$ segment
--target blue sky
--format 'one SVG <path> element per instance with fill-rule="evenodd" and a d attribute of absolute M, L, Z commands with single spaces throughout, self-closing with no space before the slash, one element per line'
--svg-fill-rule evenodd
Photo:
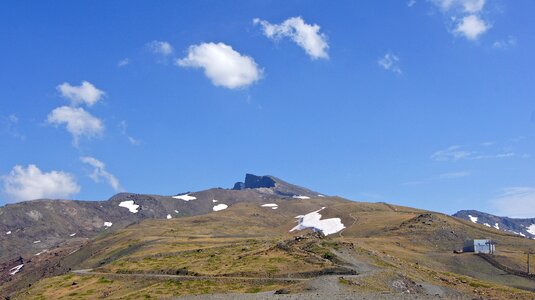
<path fill-rule="evenodd" d="M 450 213 L 460 209 L 476 209 L 504 215 L 535 217 L 534 131 L 535 127 L 535 38 L 534 1 L 524 0 L 418 0 L 412 1 L 234 1 L 228 4 L 221 1 L 62 1 L 50 2 L 4 1 L 0 13 L 0 150 L 0 204 L 42 197 L 63 197 L 77 199 L 107 199 L 118 191 L 169 195 L 219 186 L 230 187 L 247 173 L 270 174 L 324 193 L 364 201 L 382 201 Z"/>

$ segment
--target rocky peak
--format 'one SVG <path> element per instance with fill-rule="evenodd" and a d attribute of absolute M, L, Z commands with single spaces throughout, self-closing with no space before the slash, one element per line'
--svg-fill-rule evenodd
<path fill-rule="evenodd" d="M 235 190 L 249 189 L 260 188 L 271 188 L 276 186 L 276 182 L 274 178 L 270 176 L 258 176 L 251 174 L 246 174 L 244 182 L 236 182 L 233 188 Z"/>

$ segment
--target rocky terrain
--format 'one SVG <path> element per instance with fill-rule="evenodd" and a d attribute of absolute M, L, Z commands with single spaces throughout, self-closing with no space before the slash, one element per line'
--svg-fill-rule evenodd
<path fill-rule="evenodd" d="M 455 217 L 470 221 L 474 223 L 479 224 L 521 236 L 527 238 L 535 239 L 535 218 L 516 218 L 502 217 L 474 210 L 462 210 L 452 215 Z"/>

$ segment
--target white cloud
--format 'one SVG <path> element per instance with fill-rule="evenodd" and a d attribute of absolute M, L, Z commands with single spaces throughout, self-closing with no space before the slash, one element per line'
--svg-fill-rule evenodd
<path fill-rule="evenodd" d="M 535 217 L 535 188 L 531 187 L 512 187 L 504 189 L 502 194 L 492 201 L 493 207 L 497 210 L 497 214 L 511 217 L 524 218 L 531 218 Z"/>
<path fill-rule="evenodd" d="M 493 43 L 493 47 L 497 49 L 501 49 L 504 50 L 512 48 L 516 46 L 517 42 L 515 37 L 511 36 L 509 36 L 507 40 L 503 40 L 497 41 Z"/>
<path fill-rule="evenodd" d="M 407 6 L 409 7 L 413 7 L 416 3 L 416 0 L 410 0 L 407 2 Z"/>
<path fill-rule="evenodd" d="M 129 135 L 127 131 L 128 127 L 127 121 L 123 120 L 119 123 L 119 128 L 122 134 L 127 137 L 128 141 L 133 145 L 139 145 L 141 144 L 141 140 L 135 138 Z"/>
<path fill-rule="evenodd" d="M 123 67 L 129 64 L 130 62 L 131 61 L 127 58 L 125 58 L 121 60 L 117 63 L 118 68 L 119 67 Z"/>
<path fill-rule="evenodd" d="M 453 22 L 453 28 L 451 29 L 451 33 L 457 36 L 463 36 L 470 40 L 476 40 L 484 33 L 491 28 L 491 25 L 483 20 L 481 16 L 487 0 L 429 0 L 435 5 L 440 8 L 442 12 L 450 18 Z"/>
<path fill-rule="evenodd" d="M 92 157 L 86 156 L 80 158 L 82 162 L 89 165 L 93 167 L 93 172 L 89 175 L 92 180 L 98 183 L 102 177 L 116 192 L 122 191 L 119 181 L 115 176 L 107 171 L 104 163 Z"/>
<path fill-rule="evenodd" d="M 57 86 L 57 90 L 60 92 L 63 97 L 71 101 L 71 105 L 76 106 L 84 104 L 91 106 L 101 100 L 105 93 L 97 88 L 89 82 L 83 81 L 80 86 L 73 86 L 66 82 L 61 84 Z"/>
<path fill-rule="evenodd" d="M 402 74 L 401 68 L 399 66 L 399 58 L 395 55 L 391 53 L 386 53 L 383 57 L 378 60 L 378 65 L 382 67 L 386 70 L 392 71 L 393 72 L 397 74 Z"/>
<path fill-rule="evenodd" d="M 80 188 L 75 179 L 71 174 L 59 171 L 42 172 L 36 165 L 30 164 L 25 168 L 19 165 L 14 166 L 10 173 L 2 177 L 4 194 L 12 201 L 20 201 L 47 198 L 67 198 L 79 192 Z"/>
<path fill-rule="evenodd" d="M 470 40 L 476 40 L 479 36 L 487 31 L 491 26 L 481 19 L 479 16 L 473 14 L 463 17 L 457 24 L 456 28 L 454 29 L 454 33 L 462 35 Z"/>
<path fill-rule="evenodd" d="M 320 33 L 320 26 L 316 24 L 306 24 L 301 17 L 294 17 L 286 20 L 279 24 L 272 24 L 267 21 L 256 18 L 253 21 L 254 24 L 259 24 L 262 26 L 264 33 L 268 38 L 276 40 L 282 38 L 287 37 L 291 39 L 307 52 L 307 54 L 313 59 L 325 59 L 329 58 L 327 51 L 329 47 L 326 36 L 322 33 Z"/>
<path fill-rule="evenodd" d="M 156 40 L 147 44 L 147 46 L 153 53 L 165 56 L 168 56 L 172 54 L 174 50 L 172 46 L 167 42 L 163 41 L 156 41 Z"/>
<path fill-rule="evenodd" d="M 439 176 L 440 179 L 453 179 L 470 176 L 470 172 L 468 171 L 458 171 L 460 172 L 456 172 L 444 173 L 440 175 Z"/>
<path fill-rule="evenodd" d="M 439 7 L 444 11 L 454 10 L 458 10 L 467 13 L 477 13 L 483 10 L 487 0 L 432 0 L 433 3 Z"/>
<path fill-rule="evenodd" d="M 488 149 L 490 145 L 484 143 L 479 145 L 476 147 L 469 147 L 474 150 L 469 150 L 465 147 L 457 145 L 451 146 L 445 149 L 437 151 L 431 155 L 431 159 L 438 161 L 446 161 L 469 160 L 497 159 L 508 158 L 512 158 L 514 157 L 527 158 L 531 156 L 527 154 L 522 154 L 510 151 L 508 152 L 489 153 L 484 149 Z"/>
<path fill-rule="evenodd" d="M 438 161 L 454 160 L 454 161 L 462 159 L 466 159 L 472 155 L 472 152 L 467 151 L 462 149 L 461 146 L 456 145 L 452 146 L 451 146 L 446 149 L 442 150 L 440 150 L 432 154 L 431 158 Z"/>
<path fill-rule="evenodd" d="M 55 109 L 48 115 L 47 122 L 51 124 L 58 125 L 65 124 L 67 130 L 73 137 L 74 144 L 77 145 L 81 137 L 86 137 L 90 138 L 100 136 L 104 130 L 104 126 L 101 120 L 93 116 L 82 108 L 76 108 L 67 106 L 63 106 Z"/>
<path fill-rule="evenodd" d="M 177 60 L 176 65 L 183 67 L 203 68 L 205 74 L 212 82 L 215 86 L 222 86 L 231 89 L 239 88 L 247 86 L 258 80 L 262 77 L 262 71 L 251 57 L 243 55 L 236 51 L 230 46 L 223 43 L 205 43 L 197 45 L 193 45 L 189 47 L 187 57 Z"/>
<path fill-rule="evenodd" d="M 14 114 L 12 114 L 4 118 L 3 115 L 0 119 L 0 133 L 4 133 L 21 140 L 25 140 L 25 136 L 18 131 L 17 129 L 19 121 L 19 118 Z"/>

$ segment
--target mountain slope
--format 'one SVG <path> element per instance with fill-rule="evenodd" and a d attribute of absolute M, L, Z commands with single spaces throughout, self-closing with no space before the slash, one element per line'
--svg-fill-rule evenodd
<path fill-rule="evenodd" d="M 535 218 L 524 218 L 526 219 L 517 218 L 501 217 L 494 215 L 482 212 L 475 210 L 462 210 L 452 215 L 455 217 L 470 221 L 477 224 L 481 224 L 488 227 L 492 227 L 497 229 L 515 234 L 524 237 L 535 239 Z"/>
<path fill-rule="evenodd" d="M 181 296 L 191 294 L 274 291 L 281 288 L 304 298 L 353 297 L 357 293 L 371 297 L 391 295 L 393 300 L 408 294 L 430 297 L 502 299 L 506 297 L 533 299 L 533 279 L 507 273 L 474 254 L 454 254 L 451 250 L 458 249 L 467 238 L 491 238 L 498 243 L 495 259 L 504 265 L 520 270 L 524 263 L 524 252 L 535 249 L 535 241 L 522 238 L 488 227 L 441 214 L 382 203 L 361 203 L 334 197 L 317 197 L 309 199 L 292 199 L 284 198 L 237 202 L 223 210 L 201 215 L 170 219 L 148 219 L 113 232 L 109 231 L 90 241 L 64 259 L 81 261 L 73 269 L 92 269 L 44 279 L 15 295 L 14 298 L 52 298 L 57 299 L 109 297 L 113 299 L 135 297 L 157 298 Z M 345 228 L 327 236 L 313 233 L 310 229 L 296 228 L 297 223 L 317 226 L 336 223 L 337 218 Z M 29 267 L 14 276 L 24 277 L 33 270 Z"/>

